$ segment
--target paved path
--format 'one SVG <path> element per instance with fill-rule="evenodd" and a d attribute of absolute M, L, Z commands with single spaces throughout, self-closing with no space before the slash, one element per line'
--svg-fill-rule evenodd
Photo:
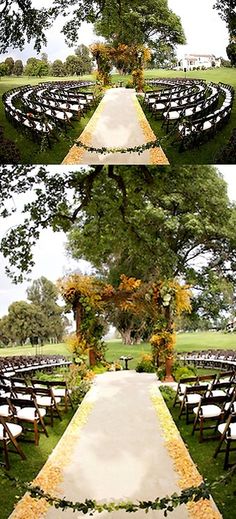
<path fill-rule="evenodd" d="M 171 494 L 201 481 L 200 477 L 161 398 L 155 374 L 139 374 L 133 371 L 107 372 L 97 376 L 93 385 L 73 418 L 66 431 L 36 479 L 36 483 L 47 492 L 74 501 L 84 501 L 87 497 L 102 502 L 129 500 L 134 501 L 141 499 L 150 500 Z M 35 501 L 26 494 L 21 500 L 9 519 L 80 519 L 86 516 L 81 513 L 74 513 L 70 508 L 63 511 L 47 506 L 41 501 Z M 214 505 L 207 502 L 192 504 L 188 509 L 183 505 L 172 512 L 169 519 L 222 519 Z M 141 510 L 132 515 L 122 511 L 95 513 L 93 517 L 104 519 L 127 519 L 132 516 L 136 519 L 164 519 L 163 511 L 149 511 L 148 515 Z M 179 459 L 178 466 L 174 465 L 175 456 Z M 173 459 L 169 447 L 174 455 Z"/>
<path fill-rule="evenodd" d="M 137 146 L 156 139 L 138 101 L 134 89 L 114 88 L 106 91 L 102 100 L 79 139 L 85 144 L 95 148 L 125 148 Z M 79 147 L 73 146 L 64 160 L 62 164 L 164 164 L 168 164 L 168 160 L 161 148 L 145 151 L 140 154 L 136 153 L 111 153 L 105 154 L 90 153 Z"/>

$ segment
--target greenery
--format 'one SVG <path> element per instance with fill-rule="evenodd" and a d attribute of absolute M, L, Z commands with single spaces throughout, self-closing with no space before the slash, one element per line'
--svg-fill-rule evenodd
<path fill-rule="evenodd" d="M 236 66 L 236 44 L 235 40 L 236 34 L 236 0 L 216 0 L 214 8 L 218 10 L 221 17 L 226 23 L 229 32 L 229 36 L 230 42 L 226 49 L 229 58 L 231 62 L 232 66 Z"/>
<path fill-rule="evenodd" d="M 51 340 L 57 342 L 61 340 L 68 322 L 67 318 L 63 314 L 64 308 L 57 305 L 58 291 L 55 285 L 44 277 L 42 277 L 33 282 L 31 286 L 27 288 L 27 295 L 30 302 L 22 301 L 13 302 L 9 307 L 8 314 L 0 319 L 0 343 L 6 344 L 13 343 L 23 345 L 28 338 L 32 344 L 36 344 Z"/>
<path fill-rule="evenodd" d="M 224 454 L 219 454 L 216 459 L 213 459 L 213 455 L 217 445 L 215 441 L 206 441 L 200 444 L 199 443 L 197 433 L 193 436 L 191 435 L 192 429 L 192 424 L 186 425 L 185 420 L 178 420 L 179 408 L 173 408 L 173 402 L 174 392 L 169 388 L 164 387 L 161 391 L 174 420 L 185 443 L 188 447 L 190 454 L 198 469 L 208 483 L 213 485 L 211 493 L 220 511 L 225 519 L 230 519 L 233 517 L 235 508 L 235 481 L 234 477 L 227 485 L 222 484 L 218 486 L 214 486 L 214 482 L 225 474 L 223 467 L 223 458 Z"/>
<path fill-rule="evenodd" d="M 155 372 L 155 367 L 153 363 L 152 355 L 151 355 L 146 354 L 142 355 L 140 362 L 139 360 L 136 366 L 136 370 L 138 373 L 142 373 L 145 372 L 150 373 Z"/>

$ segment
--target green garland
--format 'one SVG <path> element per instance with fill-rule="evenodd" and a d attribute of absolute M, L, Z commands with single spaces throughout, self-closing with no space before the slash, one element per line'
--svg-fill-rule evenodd
<path fill-rule="evenodd" d="M 95 512 L 102 513 L 103 511 L 112 512 L 122 510 L 128 513 L 133 513 L 143 509 L 147 513 L 151 510 L 163 510 L 165 517 L 176 508 L 182 504 L 186 504 L 191 501 L 196 502 L 202 499 L 210 499 L 210 494 L 211 490 L 218 486 L 226 483 L 231 480 L 233 475 L 236 471 L 236 465 L 231 468 L 226 475 L 222 476 L 212 483 L 203 482 L 198 486 L 189 488 L 182 490 L 180 494 L 174 493 L 170 496 L 166 496 L 162 498 L 157 497 L 155 500 L 141 501 L 140 500 L 135 502 L 127 501 L 103 503 L 99 503 L 93 499 L 87 499 L 83 502 L 74 502 L 56 497 L 44 492 L 39 486 L 33 486 L 29 483 L 22 482 L 18 479 L 7 474 L 1 471 L 3 476 L 11 481 L 14 485 L 22 490 L 28 491 L 31 497 L 35 499 L 45 499 L 49 504 L 57 509 L 62 509 L 63 511 L 68 508 L 72 509 L 74 513 L 76 511 L 93 516 Z"/>
<path fill-rule="evenodd" d="M 99 148 L 92 147 L 85 144 L 80 141 L 75 142 L 76 146 L 84 148 L 87 151 L 91 153 L 103 154 L 116 153 L 136 153 L 141 154 L 143 151 L 152 149 L 153 148 L 160 147 L 160 141 L 161 140 L 157 139 L 156 140 L 147 142 L 145 144 L 133 147 L 123 148 L 115 147 L 117 148 L 109 148 L 105 147 Z"/>

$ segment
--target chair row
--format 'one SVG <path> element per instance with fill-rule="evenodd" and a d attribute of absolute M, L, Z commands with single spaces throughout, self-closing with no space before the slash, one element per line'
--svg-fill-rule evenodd
<path fill-rule="evenodd" d="M 53 381 L 46 381 L 31 380 L 31 386 L 26 386 L 23 379 L 9 379 L 10 384 L 8 386 L 0 385 L 0 441 L 3 446 L 3 453 L 4 457 L 3 462 L 4 466 L 8 469 L 10 468 L 8 449 L 8 444 L 11 444 L 24 460 L 25 456 L 18 442 L 17 438 L 27 432 L 33 433 L 35 446 L 39 446 L 39 441 L 40 433 L 45 434 L 48 438 L 48 433 L 45 421 L 47 414 L 50 418 L 50 424 L 52 427 L 55 415 L 62 421 L 60 407 L 61 401 L 64 401 L 64 407 L 67 412 L 69 404 L 73 408 L 70 391 L 65 382 Z"/>

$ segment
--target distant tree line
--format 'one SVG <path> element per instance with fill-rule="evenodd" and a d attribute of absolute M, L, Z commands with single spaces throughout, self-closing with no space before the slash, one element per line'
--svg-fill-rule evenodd
<path fill-rule="evenodd" d="M 56 286 L 44 276 L 33 282 L 27 291 L 27 295 L 28 301 L 18 301 L 14 302 L 9 306 L 7 315 L 3 316 L 0 320 L 0 343 L 2 346 L 12 344 L 18 344 L 23 345 L 28 340 L 32 345 L 37 343 L 52 342 L 59 342 L 61 341 L 69 322 L 67 318 L 64 314 L 64 308 L 57 304 L 58 294 Z"/>
<path fill-rule="evenodd" d="M 63 76 L 79 76 L 91 73 L 93 64 L 89 48 L 82 44 L 74 50 L 74 54 L 68 56 L 64 62 L 59 59 L 57 59 L 51 63 L 48 61 L 48 57 L 46 53 L 41 54 L 40 58 L 30 57 L 24 66 L 22 60 L 15 60 L 11 57 L 7 57 L 4 62 L 0 62 L 0 76 L 37 76 L 35 77 L 50 76 L 60 77 Z"/>

